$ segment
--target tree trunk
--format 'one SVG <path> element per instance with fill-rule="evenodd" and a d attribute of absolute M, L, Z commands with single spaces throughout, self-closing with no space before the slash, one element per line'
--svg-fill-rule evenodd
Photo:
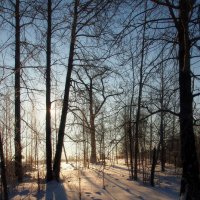
<path fill-rule="evenodd" d="M 1 179 L 3 187 L 3 194 L 4 194 L 3 196 L 5 200 L 8 200 L 8 193 L 7 184 L 6 173 L 5 162 L 3 148 L 3 146 L 1 134 L 0 132 L 0 153 L 1 167 L 0 165 L 1 169 Z"/>
<path fill-rule="evenodd" d="M 79 0 L 75 0 L 74 9 L 73 20 L 71 32 L 71 37 L 70 46 L 68 63 L 68 67 L 66 79 L 64 95 L 63 105 L 62 109 L 61 118 L 58 135 L 58 139 L 54 161 L 53 169 L 54 177 L 58 182 L 60 178 L 60 166 L 62 150 L 64 137 L 65 125 L 67 116 L 69 101 L 69 96 L 71 81 L 71 75 L 73 67 L 74 54 L 76 38 L 77 16 L 78 18 L 78 8 Z"/>
<path fill-rule="evenodd" d="M 89 102 L 90 106 L 89 108 L 90 116 L 90 129 L 91 145 L 91 154 L 90 161 L 91 163 L 95 163 L 97 162 L 96 153 L 96 143 L 95 128 L 95 124 L 94 122 L 95 118 L 93 110 L 93 98 L 92 83 L 92 79 L 90 79 L 89 97 Z"/>
<path fill-rule="evenodd" d="M 48 0 L 48 8 L 47 31 L 47 43 L 46 62 L 47 66 L 46 73 L 46 179 L 47 181 L 51 181 L 53 179 L 52 168 L 52 151 L 51 132 L 51 35 L 52 37 L 51 27 L 52 5 L 52 4 L 51 0 Z"/>
<path fill-rule="evenodd" d="M 134 174 L 134 180 L 136 180 L 138 179 L 137 175 L 138 163 L 139 145 L 139 127 L 140 119 L 141 103 L 142 99 L 143 81 L 143 71 L 144 59 L 145 47 L 145 43 L 146 25 L 146 15 L 147 5 L 147 1 L 145 1 L 144 25 L 143 26 L 142 41 L 141 58 L 140 70 L 139 77 L 139 88 L 138 101 L 137 106 L 136 121 L 135 138 L 135 153 Z"/>
<path fill-rule="evenodd" d="M 160 131 L 160 142 L 161 150 L 160 155 L 161 167 L 161 171 L 164 172 L 165 170 L 165 149 L 164 134 L 164 114 L 162 110 L 161 112 Z"/>
<path fill-rule="evenodd" d="M 132 56 L 132 61 L 131 59 L 132 66 L 131 64 L 132 68 L 132 71 L 133 75 L 132 73 L 133 78 L 132 87 L 132 93 L 130 106 L 129 113 L 129 117 L 128 122 L 126 119 L 126 123 L 128 123 L 128 130 L 125 131 L 128 131 L 129 144 L 130 158 L 130 172 L 131 174 L 130 179 L 133 180 L 134 176 L 134 172 L 133 159 L 133 155 L 134 143 L 133 139 L 134 127 L 132 124 L 132 117 L 134 114 L 134 110 L 132 109 L 134 98 L 135 80 L 134 82 L 135 77 L 134 77 L 135 75 L 134 70 L 133 55 Z M 132 55 L 132 52 L 131 53 Z M 127 160 L 128 162 L 128 159 Z"/>
<path fill-rule="evenodd" d="M 91 156 L 90 161 L 91 163 L 95 163 L 97 162 L 96 153 L 96 143 L 95 128 L 94 121 L 93 112 L 91 117 L 90 115 L 90 127 L 91 143 Z"/>
<path fill-rule="evenodd" d="M 195 144 L 195 139 L 193 127 L 193 98 L 191 90 L 190 59 L 190 49 L 189 28 L 188 26 L 190 11 L 193 5 L 191 0 L 190 1 L 186 0 L 180 0 L 180 19 L 178 25 L 179 50 L 179 75 L 180 97 L 180 131 L 181 147 L 182 167 L 183 167 L 181 184 L 180 197 L 188 200 L 193 199 L 200 199 L 200 189 L 199 172 L 199 168 Z"/>
<path fill-rule="evenodd" d="M 124 133 L 125 131 L 124 135 L 125 133 L 124 138 L 124 153 L 125 159 L 125 163 L 129 168 L 129 157 L 128 144 L 129 146 L 128 137 L 128 132 L 126 115 L 125 113 L 125 118 L 126 116 L 125 121 Z"/>
<path fill-rule="evenodd" d="M 160 90 L 161 88 L 160 95 L 160 105 L 161 109 L 160 118 L 160 142 L 161 150 L 160 155 L 161 167 L 161 171 L 164 172 L 165 170 L 165 143 L 164 138 L 165 140 L 164 131 L 164 112 L 162 111 L 164 108 L 164 89 L 165 91 L 164 84 L 164 75 L 163 62 L 161 65 L 161 86 Z"/>
<path fill-rule="evenodd" d="M 128 134 L 129 138 L 128 136 L 129 140 L 129 144 L 130 158 L 130 171 L 131 175 L 130 179 L 133 180 L 134 176 L 133 170 L 134 172 L 133 167 L 133 136 L 132 132 L 131 119 L 133 118 L 130 118 L 128 122 Z M 130 115 L 132 114 L 130 110 Z"/>
<path fill-rule="evenodd" d="M 23 177 L 22 162 L 22 157 L 21 153 L 22 149 L 21 144 L 21 119 L 20 112 L 21 114 L 20 90 L 20 76 L 21 72 L 20 53 L 20 0 L 16 0 L 15 9 L 15 174 L 17 177 L 19 182 L 22 182 Z"/>
<path fill-rule="evenodd" d="M 156 148 L 153 149 L 152 164 L 151 169 L 150 182 L 151 186 L 155 187 L 153 186 L 155 186 L 154 179 L 155 173 L 155 169 L 157 161 L 156 156 Z"/>
<path fill-rule="evenodd" d="M 152 150 L 153 136 L 153 126 L 152 115 L 151 117 L 150 130 L 150 144 L 149 149 L 150 153 L 149 151 L 150 163 L 151 163 L 152 154 Z"/>

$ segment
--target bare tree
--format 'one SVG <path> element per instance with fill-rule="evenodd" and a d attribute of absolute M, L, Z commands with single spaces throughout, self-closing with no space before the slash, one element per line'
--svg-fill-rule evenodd
<path fill-rule="evenodd" d="M 110 1 L 106 0 L 102 1 L 97 1 L 89 0 L 85 2 L 80 2 L 79 0 L 75 0 L 74 3 L 73 20 L 71 30 L 70 47 L 69 52 L 68 63 L 68 67 L 65 85 L 65 89 L 64 96 L 63 105 L 62 109 L 60 125 L 58 135 L 58 140 L 56 148 L 56 152 L 54 162 L 53 169 L 54 175 L 57 180 L 59 179 L 60 165 L 62 149 L 64 134 L 65 127 L 66 117 L 69 107 L 69 95 L 71 83 L 71 76 L 73 68 L 74 62 L 74 57 L 79 55 L 77 53 L 75 54 L 75 45 L 76 47 L 76 52 L 77 50 L 76 42 L 81 46 L 81 42 L 79 41 L 77 42 L 77 38 L 80 37 L 87 37 L 93 37 L 93 35 L 88 35 L 88 27 L 95 24 L 97 20 L 96 21 L 98 15 L 99 16 L 106 6 L 109 5 Z"/>
<path fill-rule="evenodd" d="M 135 153 L 134 157 L 135 161 L 134 166 L 134 180 L 137 180 L 137 175 L 138 161 L 138 157 L 139 149 L 138 151 L 139 140 L 138 142 L 139 134 L 139 126 L 141 111 L 142 93 L 143 89 L 144 79 L 144 60 L 145 56 L 146 42 L 146 19 L 147 1 L 145 1 L 144 19 L 142 31 L 142 38 L 141 55 L 141 60 L 139 72 L 139 90 L 137 106 L 136 118 L 136 122 L 135 139 Z"/>
<path fill-rule="evenodd" d="M 83 63 L 82 68 L 75 72 L 80 82 L 80 85 L 83 85 L 83 88 L 81 87 L 84 92 L 85 90 L 85 97 L 86 101 L 89 105 L 89 121 L 90 138 L 91 144 L 91 153 L 90 162 L 92 163 L 96 163 L 97 161 L 96 138 L 96 126 L 95 121 L 100 113 L 104 105 L 109 98 L 120 94 L 120 92 L 116 91 L 112 91 L 108 89 L 108 85 L 105 84 L 107 78 L 113 73 L 112 70 L 107 67 L 103 67 L 99 66 L 99 69 L 95 68 L 94 67 L 86 58 L 84 65 Z"/>
<path fill-rule="evenodd" d="M 74 5 L 73 19 L 71 31 L 70 48 L 69 52 L 68 65 L 67 75 L 66 78 L 64 95 L 62 111 L 61 118 L 58 135 L 58 140 L 56 148 L 55 158 L 54 159 L 53 170 L 54 176 L 56 180 L 59 180 L 60 172 L 60 168 L 61 156 L 63 144 L 64 135 L 66 119 L 68 110 L 69 99 L 69 95 L 71 83 L 71 75 L 73 67 L 74 55 L 75 46 L 77 29 L 78 9 L 79 4 L 79 0 L 75 0 Z"/>
<path fill-rule="evenodd" d="M 166 6 L 173 20 L 175 27 L 177 31 L 178 39 L 177 38 L 178 50 L 179 72 L 179 81 L 180 103 L 180 112 L 179 116 L 180 124 L 181 155 L 182 159 L 182 164 L 183 170 L 182 175 L 180 195 L 182 199 L 199 199 L 200 197 L 199 163 L 198 163 L 193 125 L 193 96 L 191 88 L 191 66 L 190 62 L 191 58 L 191 53 L 192 41 L 196 42 L 198 38 L 191 38 L 192 35 L 190 27 L 190 23 L 194 13 L 194 7 L 196 6 L 196 2 L 191 0 L 181 0 L 176 4 L 172 1 L 167 0 L 162 2 L 154 0 L 158 5 Z M 178 16 L 176 16 L 177 10 L 178 12 Z"/>
<path fill-rule="evenodd" d="M 9 29 L 12 34 L 13 32 L 14 38 L 12 35 L 7 37 L 6 45 L 5 50 L 9 47 L 14 44 L 15 53 L 14 54 L 14 68 L 13 70 L 15 78 L 14 84 L 15 94 L 14 96 L 15 100 L 15 118 L 14 129 L 15 135 L 14 139 L 15 153 L 15 173 L 20 183 L 23 179 L 22 155 L 21 134 L 21 108 L 22 104 L 21 93 L 23 86 L 22 81 L 26 87 L 26 84 L 22 75 L 23 68 L 25 63 L 27 62 L 28 58 L 32 57 L 31 53 L 30 51 L 28 56 L 26 51 L 27 43 L 25 35 L 25 27 L 31 24 L 34 17 L 34 13 L 31 13 L 32 18 L 30 18 L 30 1 L 10 0 L 12 1 L 1 1 L 1 5 L 2 11 L 0 15 L 4 22 L 4 26 Z M 6 61 L 9 63 L 7 68 L 9 69 L 10 65 L 10 60 Z M 5 55 L 10 59 L 9 55 Z M 13 43 L 10 40 L 14 39 Z"/>

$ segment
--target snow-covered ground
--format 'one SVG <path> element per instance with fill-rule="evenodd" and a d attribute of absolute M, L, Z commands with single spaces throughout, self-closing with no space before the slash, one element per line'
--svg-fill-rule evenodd
<path fill-rule="evenodd" d="M 90 169 L 79 167 L 76 170 L 76 164 L 67 164 L 63 162 L 61 165 L 61 174 L 63 181 L 59 183 L 55 181 L 50 182 L 47 184 L 44 183 L 44 180 L 40 180 L 40 187 L 38 190 L 37 176 L 37 172 L 29 174 L 25 180 L 22 184 L 18 185 L 10 191 L 10 199 L 13 200 L 23 199 L 26 200 L 30 199 L 61 200 L 80 200 L 78 199 L 87 200 L 91 199 L 96 200 L 172 200 L 178 199 L 178 194 L 180 182 L 180 177 L 175 176 L 173 166 L 167 166 L 165 173 L 157 172 L 155 182 L 156 180 L 156 187 L 151 187 L 148 182 L 144 183 L 141 181 L 136 182 L 129 179 L 129 172 L 127 168 L 124 164 L 118 164 L 111 166 L 106 166 L 104 170 L 103 165 L 94 165 L 89 168 Z M 40 170 L 40 176 L 42 176 L 41 172 L 43 169 L 41 165 Z M 140 174 L 138 179 L 141 179 L 142 174 Z"/>

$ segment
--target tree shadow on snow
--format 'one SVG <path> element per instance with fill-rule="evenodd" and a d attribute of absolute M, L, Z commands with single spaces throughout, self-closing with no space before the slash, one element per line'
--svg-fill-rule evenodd
<path fill-rule="evenodd" d="M 52 182 L 48 182 L 46 185 L 46 193 L 45 200 L 66 200 L 68 199 L 67 196 L 65 189 L 62 183 L 60 183 L 56 181 L 50 181 Z"/>

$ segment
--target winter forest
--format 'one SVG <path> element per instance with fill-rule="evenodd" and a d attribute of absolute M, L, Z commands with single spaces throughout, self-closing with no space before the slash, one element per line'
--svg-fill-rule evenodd
<path fill-rule="evenodd" d="M 29 199 L 64 200 L 87 200 L 91 199 L 100 200 L 171 200 L 175 199 L 186 200 L 200 200 L 200 130 L 200 4 L 200 0 L 0 0 L 0 188 L 0 199 L 11 200 Z"/>

